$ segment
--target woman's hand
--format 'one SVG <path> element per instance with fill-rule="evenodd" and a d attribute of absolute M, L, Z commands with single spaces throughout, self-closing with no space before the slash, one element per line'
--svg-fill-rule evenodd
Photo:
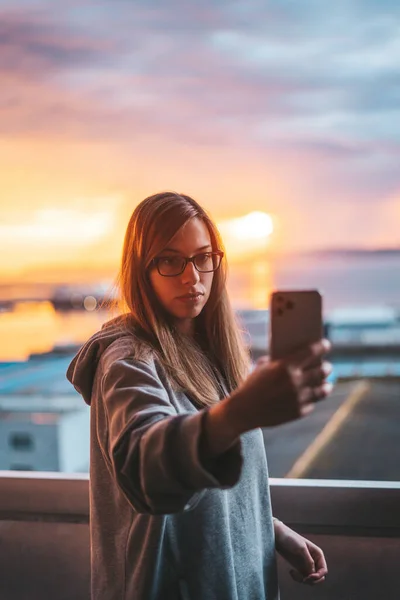
<path fill-rule="evenodd" d="M 261 427 L 269 427 L 285 423 L 306 415 L 313 410 L 315 402 L 327 396 L 332 389 L 332 385 L 325 380 L 331 371 L 331 364 L 321 361 L 330 348 L 330 343 L 325 339 L 304 348 L 286 359 L 271 362 L 267 357 L 260 358 L 253 371 L 239 387 L 227 398 L 209 408 L 206 416 L 202 450 L 205 457 L 212 457 L 222 453 L 234 444 L 242 433 Z"/>
<path fill-rule="evenodd" d="M 313 585 L 323 582 L 328 571 L 323 551 L 317 546 L 288 527 L 280 521 L 274 521 L 275 527 L 275 546 L 278 553 L 294 568 L 290 570 L 291 577 L 297 582 Z"/>
<path fill-rule="evenodd" d="M 330 344 L 328 340 L 322 340 L 302 349 L 286 359 L 271 361 L 267 357 L 263 357 L 258 360 L 254 370 L 242 384 L 227 400 L 227 412 L 239 427 L 239 433 L 260 427 L 267 427 L 282 424 L 306 415 L 313 410 L 315 402 L 327 396 L 332 391 L 332 385 L 325 380 L 331 371 L 331 364 L 322 361 L 324 356 L 330 349 Z"/>

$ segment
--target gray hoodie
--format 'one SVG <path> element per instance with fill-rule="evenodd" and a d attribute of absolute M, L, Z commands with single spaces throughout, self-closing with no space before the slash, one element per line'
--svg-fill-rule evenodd
<path fill-rule="evenodd" d="M 206 465 L 199 454 L 199 443 L 206 409 L 199 410 L 183 392 L 176 391 L 171 385 L 159 361 L 154 357 L 139 360 L 134 358 L 135 338 L 123 331 L 117 319 L 108 323 L 83 346 L 68 368 L 67 377 L 91 408 L 90 495 L 91 581 L 92 600 L 275 600 L 279 598 L 267 465 L 261 429 L 245 433 L 235 447 Z"/>

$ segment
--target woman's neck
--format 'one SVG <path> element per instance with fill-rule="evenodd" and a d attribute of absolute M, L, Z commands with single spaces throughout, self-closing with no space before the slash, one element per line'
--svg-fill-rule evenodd
<path fill-rule="evenodd" d="M 193 337 L 195 332 L 194 321 L 194 319 L 187 319 L 183 320 L 179 320 L 176 324 L 177 329 L 182 333 L 185 335 Z"/>

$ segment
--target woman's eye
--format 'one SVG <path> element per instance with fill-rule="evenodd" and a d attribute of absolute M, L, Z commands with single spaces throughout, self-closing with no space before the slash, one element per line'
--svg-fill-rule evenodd
<path fill-rule="evenodd" d="M 160 260 L 160 262 L 161 264 L 167 266 L 173 266 L 180 265 L 181 261 L 181 259 L 176 257 L 165 257 Z"/>
<path fill-rule="evenodd" d="M 209 253 L 204 253 L 197 256 L 196 261 L 197 262 L 200 264 L 206 264 L 211 258 L 211 254 Z"/>

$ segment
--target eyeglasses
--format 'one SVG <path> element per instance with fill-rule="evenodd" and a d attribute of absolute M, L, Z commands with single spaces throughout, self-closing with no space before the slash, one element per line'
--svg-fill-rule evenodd
<path fill-rule="evenodd" d="M 157 269 L 160 275 L 167 277 L 177 276 L 183 273 L 188 263 L 191 262 L 199 273 L 207 273 L 216 271 L 219 267 L 224 254 L 222 251 L 216 251 L 214 252 L 200 253 L 192 257 L 172 256 L 161 256 L 154 258 L 151 262 Z"/>

